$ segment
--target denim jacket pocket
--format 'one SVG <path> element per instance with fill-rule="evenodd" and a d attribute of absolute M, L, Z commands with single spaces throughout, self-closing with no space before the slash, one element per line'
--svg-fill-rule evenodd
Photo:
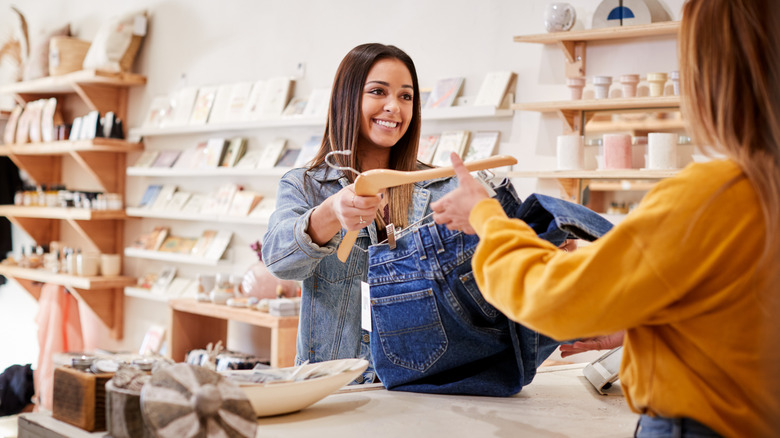
<path fill-rule="evenodd" d="M 439 313 L 432 289 L 421 290 L 387 297 L 375 298 L 371 300 L 374 323 L 379 336 L 384 354 L 395 365 L 423 372 L 432 366 L 447 350 L 448 340 Z"/>

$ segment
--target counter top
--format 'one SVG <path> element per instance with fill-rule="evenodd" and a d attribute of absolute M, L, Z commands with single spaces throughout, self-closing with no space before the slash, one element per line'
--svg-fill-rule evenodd
<path fill-rule="evenodd" d="M 629 410 L 624 397 L 612 395 L 600 395 L 582 375 L 582 364 L 541 368 L 534 381 L 515 396 L 507 398 L 438 395 L 388 391 L 377 385 L 349 386 L 297 413 L 259 419 L 257 437 L 269 438 L 322 437 L 355 438 L 441 436 L 449 438 L 462 437 L 632 437 L 638 416 Z M 19 424 L 19 437 L 62 437 L 75 438 L 104 436 L 106 433 L 88 433 L 53 419 L 48 414 L 21 414 Z M 43 429 L 55 433 L 41 433 Z"/>

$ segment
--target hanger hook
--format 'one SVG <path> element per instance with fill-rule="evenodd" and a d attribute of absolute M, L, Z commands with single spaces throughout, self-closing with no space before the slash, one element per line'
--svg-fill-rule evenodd
<path fill-rule="evenodd" d="M 324 159 L 325 163 L 330 167 L 337 170 L 348 170 L 358 175 L 362 173 L 353 168 L 348 166 L 341 166 L 335 163 L 330 162 L 329 158 L 336 154 L 348 156 L 351 155 L 351 150 L 345 150 L 343 151 L 335 150 L 327 153 Z"/>

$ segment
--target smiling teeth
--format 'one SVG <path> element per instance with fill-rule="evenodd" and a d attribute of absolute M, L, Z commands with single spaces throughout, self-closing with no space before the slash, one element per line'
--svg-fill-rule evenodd
<path fill-rule="evenodd" d="M 393 122 L 378 120 L 376 120 L 376 123 L 382 126 L 384 126 L 390 128 L 395 128 L 398 124 L 397 122 Z"/>

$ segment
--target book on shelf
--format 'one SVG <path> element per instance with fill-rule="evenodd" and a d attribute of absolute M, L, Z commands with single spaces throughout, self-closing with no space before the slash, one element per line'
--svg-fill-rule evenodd
<path fill-rule="evenodd" d="M 306 117 L 320 117 L 324 119 L 327 115 L 329 106 L 330 96 L 330 89 L 326 88 L 312 90 L 307 100 L 306 106 L 304 108 L 302 115 Z"/>
<path fill-rule="evenodd" d="M 202 142 L 194 146 L 183 150 L 178 158 L 173 164 L 172 168 L 179 169 L 190 169 L 199 168 L 201 161 L 205 161 L 206 142 Z"/>
<path fill-rule="evenodd" d="M 175 277 L 171 282 L 168 287 L 166 291 L 166 296 L 173 298 L 181 297 L 185 297 L 185 293 L 192 288 L 195 282 L 191 279 L 188 279 L 179 277 Z M 197 298 L 196 292 L 191 298 Z"/>
<path fill-rule="evenodd" d="M 260 156 L 256 168 L 263 169 L 273 168 L 279 160 L 286 146 L 287 142 L 286 138 L 277 138 L 262 147 Z"/>
<path fill-rule="evenodd" d="M 165 205 L 164 209 L 165 211 L 178 212 L 182 210 L 184 206 L 189 200 L 192 194 L 189 192 L 180 191 L 176 191 L 171 198 L 169 202 Z"/>
<path fill-rule="evenodd" d="M 195 244 L 191 250 L 191 255 L 198 257 L 203 257 L 217 234 L 217 230 L 204 230 L 200 237 L 197 240 Z"/>
<path fill-rule="evenodd" d="M 168 227 L 158 226 L 148 233 L 142 234 L 135 239 L 132 245 L 133 248 L 153 251 L 157 250 L 168 236 Z"/>
<path fill-rule="evenodd" d="M 178 187 L 174 184 L 163 184 L 155 200 L 152 204 L 150 208 L 152 210 L 160 211 L 164 210 L 173 197 Z"/>
<path fill-rule="evenodd" d="M 172 109 L 170 96 L 158 96 L 153 98 L 149 108 L 142 124 L 142 128 L 158 128 L 164 125 L 169 117 L 171 116 Z"/>
<path fill-rule="evenodd" d="M 300 116 L 303 114 L 307 104 L 307 99 L 302 97 L 293 97 L 289 102 L 282 113 L 282 116 L 291 117 L 296 116 Z"/>
<path fill-rule="evenodd" d="M 181 254 L 190 254 L 198 238 L 194 238 L 168 235 L 157 251 Z"/>
<path fill-rule="evenodd" d="M 132 167 L 141 168 L 147 168 L 151 167 L 161 152 L 157 150 L 144 150 L 135 162 Z"/>
<path fill-rule="evenodd" d="M 225 122 L 236 122 L 243 119 L 244 112 L 252 90 L 253 82 L 242 82 L 238 83 L 234 83 L 232 87 L 225 118 Z"/>
<path fill-rule="evenodd" d="M 299 154 L 294 162 L 293 167 L 303 167 L 307 165 L 316 155 L 320 148 L 322 144 L 323 135 L 312 135 L 302 146 Z"/>
<path fill-rule="evenodd" d="M 221 185 L 207 198 L 201 208 L 200 213 L 204 215 L 222 215 L 226 214 L 234 196 L 242 188 L 235 183 L 226 183 Z"/>
<path fill-rule="evenodd" d="M 150 184 L 146 189 L 138 205 L 139 208 L 150 208 L 155 201 L 159 194 L 162 189 L 162 184 Z"/>
<path fill-rule="evenodd" d="M 442 167 L 451 166 L 450 153 L 453 152 L 457 153 L 461 157 L 463 157 L 470 136 L 470 132 L 465 130 L 455 130 L 453 131 L 446 131 L 441 134 L 436 150 L 433 161 L 431 164 L 438 167 Z"/>
<path fill-rule="evenodd" d="M 252 209 L 263 199 L 263 196 L 255 192 L 242 190 L 235 193 L 227 213 L 230 216 L 247 216 Z"/>
<path fill-rule="evenodd" d="M 221 84 L 216 87 L 216 92 L 213 104 L 207 122 L 210 124 L 217 124 L 224 123 L 229 120 L 228 115 L 228 110 L 232 94 L 233 84 Z"/>
<path fill-rule="evenodd" d="M 156 168 L 168 168 L 172 167 L 179 157 L 182 151 L 179 150 L 172 149 L 170 150 L 164 150 L 160 151 L 154 162 L 152 163 L 151 167 Z"/>
<path fill-rule="evenodd" d="M 198 87 L 185 87 L 174 93 L 170 101 L 171 107 L 171 115 L 163 119 L 163 124 L 160 126 L 179 126 L 188 125 L 198 93 Z"/>
<path fill-rule="evenodd" d="M 495 152 L 499 143 L 500 135 L 500 131 L 477 131 L 472 136 L 465 156 L 463 161 L 470 161 L 487 158 L 493 155 Z"/>
<path fill-rule="evenodd" d="M 253 169 L 257 168 L 263 153 L 262 146 L 260 150 L 250 150 L 246 151 L 244 155 L 239 160 L 234 167 L 238 169 Z"/>
<path fill-rule="evenodd" d="M 72 141 L 80 139 L 82 122 L 83 117 L 75 117 L 73 121 L 69 135 L 68 140 Z M 17 130 L 17 136 L 18 134 L 18 129 L 21 129 L 22 120 L 20 117 L 19 126 L 20 126 Z M 21 115 L 24 117 L 24 114 Z"/>
<path fill-rule="evenodd" d="M 221 162 L 221 167 L 234 167 L 244 154 L 246 150 L 247 138 L 243 137 L 234 137 L 229 140 L 228 143 L 225 154 Z"/>
<path fill-rule="evenodd" d="M 58 139 L 55 131 L 57 126 L 63 124 L 63 119 L 59 110 L 58 101 L 56 98 L 50 98 L 44 101 L 41 117 L 41 138 L 43 142 L 52 142 Z"/>
<path fill-rule="evenodd" d="M 15 135 L 14 142 L 12 143 L 21 144 L 27 143 L 29 139 L 30 125 L 32 121 L 32 114 L 34 110 L 31 104 L 29 102 L 23 109 L 18 119 Z M 76 123 L 74 119 L 74 127 Z"/>
<path fill-rule="evenodd" d="M 102 132 L 100 117 L 99 111 L 93 110 L 86 115 L 82 117 L 80 131 L 78 135 L 78 139 L 93 139 L 97 137 L 99 132 Z"/>
<path fill-rule="evenodd" d="M 275 210 L 276 198 L 263 198 L 257 205 L 256 207 L 251 210 L 248 216 L 252 218 L 268 219 Z"/>
<path fill-rule="evenodd" d="M 243 120 L 253 120 L 255 115 L 259 110 L 262 99 L 266 86 L 266 80 L 258 80 L 253 83 L 250 93 L 244 106 L 241 118 Z"/>
<path fill-rule="evenodd" d="M 30 118 L 29 132 L 28 136 L 31 143 L 38 143 L 42 141 L 41 132 L 41 117 L 43 109 L 43 100 L 36 100 L 27 104 L 27 108 L 31 111 Z"/>
<path fill-rule="evenodd" d="M 144 356 L 161 354 L 162 347 L 165 340 L 165 336 L 166 330 L 164 326 L 154 324 L 149 327 L 144 336 L 138 354 Z"/>
<path fill-rule="evenodd" d="M 263 93 L 259 97 L 257 102 L 251 113 L 250 119 L 255 120 L 271 117 L 280 116 L 290 99 L 295 82 L 288 77 L 275 77 L 267 80 L 263 89 Z"/>
<path fill-rule="evenodd" d="M 207 87 L 201 87 L 198 91 L 197 95 L 188 124 L 193 125 L 202 125 L 207 123 L 216 95 L 218 86 L 209 86 Z"/>
<path fill-rule="evenodd" d="M 204 257 L 209 260 L 217 260 L 221 259 L 227 248 L 229 244 L 232 237 L 232 232 L 224 230 L 219 230 L 205 252 Z"/>
<path fill-rule="evenodd" d="M 498 72 L 492 72 L 488 73 L 482 83 L 474 100 L 474 106 L 489 106 L 497 108 L 509 107 L 504 102 L 510 91 L 514 89 L 516 82 L 517 74 L 510 71 L 500 71 Z"/>
<path fill-rule="evenodd" d="M 420 106 L 421 108 L 425 108 L 427 104 L 427 102 L 432 92 L 432 88 L 427 87 L 425 88 L 420 88 Z"/>
<path fill-rule="evenodd" d="M 161 271 L 157 276 L 156 280 L 152 286 L 151 292 L 155 293 L 164 294 L 166 290 L 175 277 L 176 273 L 176 267 L 164 267 Z"/>
<path fill-rule="evenodd" d="M 301 149 L 285 149 L 281 156 L 274 167 L 293 167 L 298 157 L 301 152 Z"/>
<path fill-rule="evenodd" d="M 465 79 L 462 77 L 454 77 L 452 78 L 439 79 L 433 87 L 430 95 L 427 100 L 425 108 L 440 108 L 452 106 L 461 91 Z"/>
<path fill-rule="evenodd" d="M 205 195 L 198 193 L 193 193 L 185 204 L 181 210 L 182 213 L 193 214 L 199 214 L 207 198 Z"/>
<path fill-rule="evenodd" d="M 418 147 L 418 154 L 417 156 L 418 160 L 426 164 L 430 164 L 433 160 L 436 149 L 440 136 L 440 134 L 432 134 L 430 135 L 424 135 L 420 137 Z"/>
<path fill-rule="evenodd" d="M 20 105 L 16 105 L 11 111 L 7 122 L 5 128 L 3 135 L 3 140 L 5 145 L 9 145 L 15 143 L 15 139 L 17 126 L 20 117 L 23 111 L 23 107 Z"/>
<path fill-rule="evenodd" d="M 209 138 L 206 144 L 205 151 L 205 160 L 200 167 L 211 168 L 215 168 L 220 165 L 224 158 L 228 143 L 225 138 Z"/>

